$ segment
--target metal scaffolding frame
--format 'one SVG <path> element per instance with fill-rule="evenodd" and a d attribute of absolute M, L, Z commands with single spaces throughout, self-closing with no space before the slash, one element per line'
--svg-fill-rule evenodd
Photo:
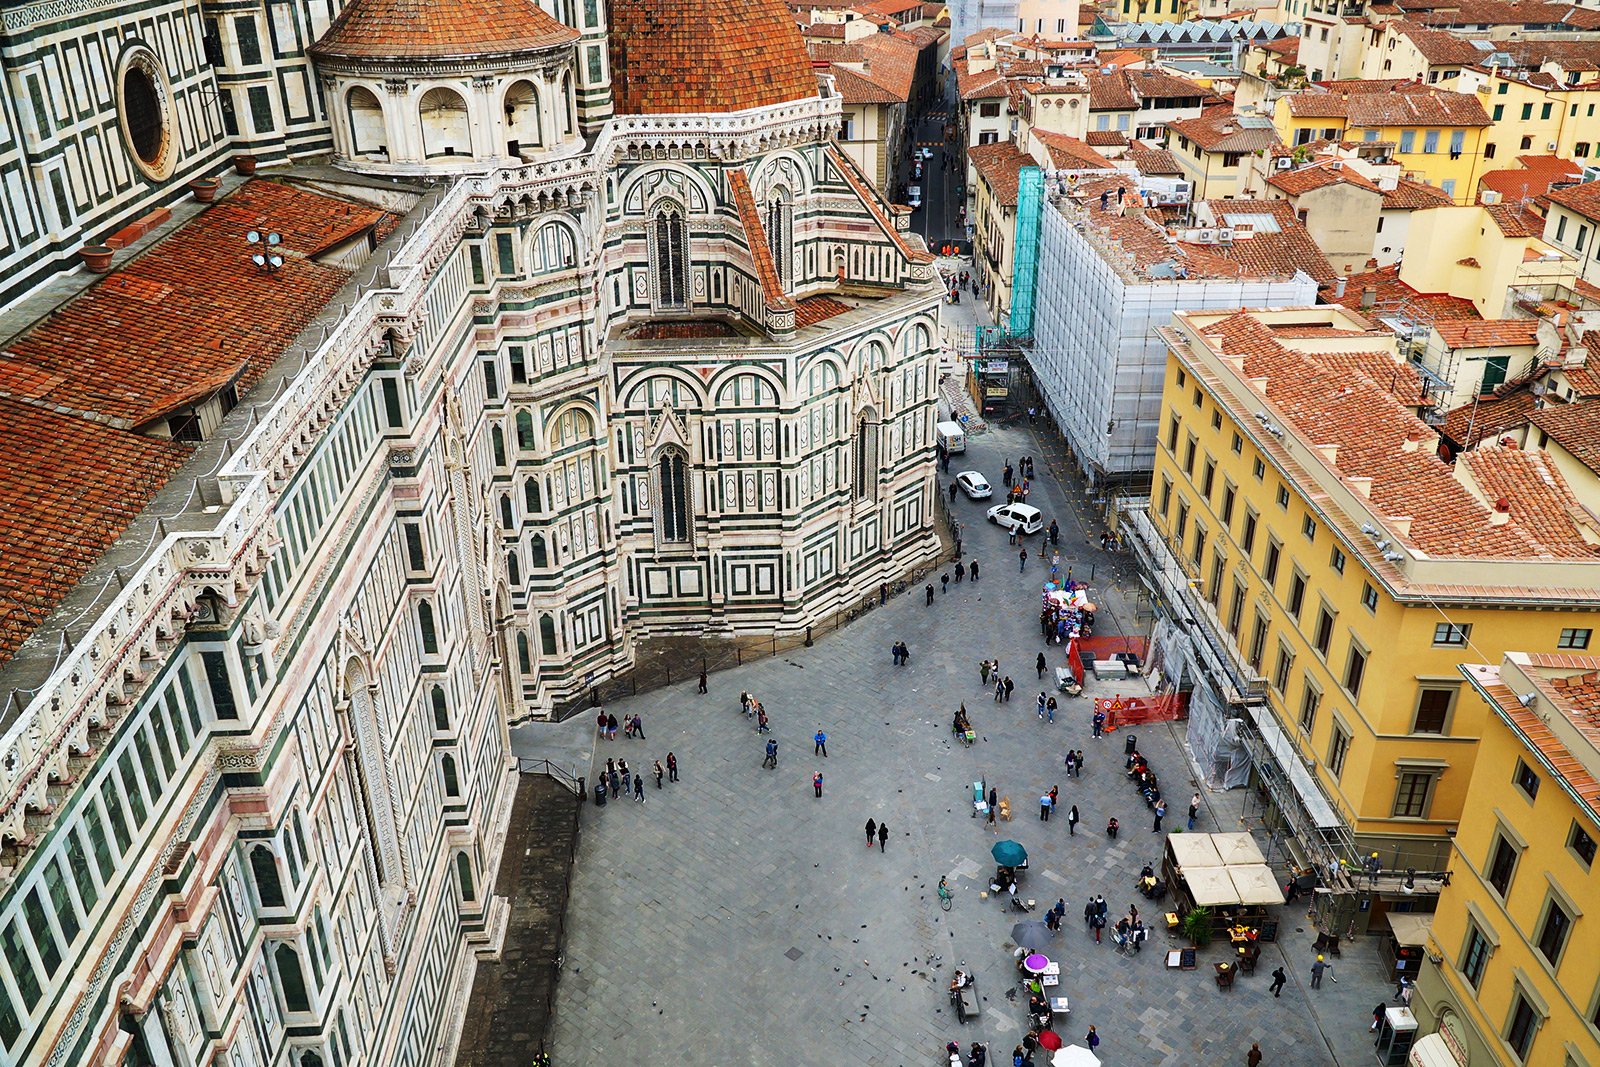
<path fill-rule="evenodd" d="M 1007 331 L 1014 338 L 1031 337 L 1033 333 L 1036 283 L 1039 252 L 1040 211 L 1043 199 L 1043 174 L 1038 166 L 1023 166 L 1018 175 L 1018 202 L 1015 216 L 1012 297 Z"/>

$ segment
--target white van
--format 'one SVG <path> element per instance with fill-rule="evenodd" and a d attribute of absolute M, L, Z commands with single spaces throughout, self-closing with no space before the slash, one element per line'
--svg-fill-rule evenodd
<path fill-rule="evenodd" d="M 951 421 L 937 423 L 936 430 L 938 443 L 942 446 L 947 454 L 964 453 L 966 446 L 964 429 L 958 422 Z"/>

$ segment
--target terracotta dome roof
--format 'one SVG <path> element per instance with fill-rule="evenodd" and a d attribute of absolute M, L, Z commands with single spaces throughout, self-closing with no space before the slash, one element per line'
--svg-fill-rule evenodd
<path fill-rule="evenodd" d="M 799 30 L 782 0 L 610 0 L 610 34 L 614 107 L 617 114 L 721 113 L 817 97 L 818 83 Z"/>
<path fill-rule="evenodd" d="M 580 34 L 542 11 L 533 0 L 351 0 L 324 36 L 309 49 L 314 55 L 366 59 L 401 58 L 437 58 L 512 53 L 549 48 L 576 40 Z"/>

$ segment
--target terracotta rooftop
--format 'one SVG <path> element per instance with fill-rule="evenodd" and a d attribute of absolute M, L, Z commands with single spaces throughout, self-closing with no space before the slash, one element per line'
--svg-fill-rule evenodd
<path fill-rule="evenodd" d="M 827 157 L 835 169 L 849 186 L 886 236 L 910 262 L 926 264 L 934 261 L 934 255 L 925 248 L 919 247 L 897 228 L 872 184 L 860 170 L 851 158 L 835 144 L 829 144 L 826 149 Z"/>
<path fill-rule="evenodd" d="M 1600 403 L 1576 403 L 1551 406 L 1534 412 L 1529 420 L 1580 462 L 1591 470 L 1600 473 Z"/>
<path fill-rule="evenodd" d="M 1416 180 L 1400 177 L 1394 188 L 1383 191 L 1382 210 L 1418 210 L 1452 205 L 1453 199 L 1441 189 Z"/>
<path fill-rule="evenodd" d="M 968 150 L 968 158 L 978 172 L 981 179 L 987 183 L 994 199 L 1002 206 L 1016 206 L 1018 199 L 1018 189 L 1020 170 L 1024 165 L 1036 165 L 1033 159 L 1009 141 L 1003 141 L 984 145 L 971 146 Z"/>
<path fill-rule="evenodd" d="M 1141 143 L 1129 146 L 1124 158 L 1133 163 L 1142 176 L 1172 176 L 1181 177 L 1183 173 L 1182 169 L 1171 152 L 1164 149 L 1150 148 Z"/>
<path fill-rule="evenodd" d="M 1484 127 L 1492 125 L 1490 117 L 1475 95 L 1446 92 L 1423 93 L 1402 92 L 1398 93 L 1372 93 L 1352 95 L 1349 99 L 1347 118 L 1350 125 L 1364 128 L 1385 127 Z"/>
<path fill-rule="evenodd" d="M 350 0 L 323 36 L 309 48 L 313 55 L 356 59 L 423 58 L 493 55 L 549 49 L 576 41 L 580 34 L 543 11 L 533 0 Z"/>
<path fill-rule="evenodd" d="M 1488 444 L 1461 454 L 1456 461 L 1457 476 L 1476 489 L 1481 500 L 1510 515 L 1510 522 L 1527 530 L 1540 544 L 1563 550 L 1560 554 L 1581 557 L 1595 555 L 1597 550 L 1584 535 L 1594 536 L 1595 519 L 1585 511 L 1552 457 L 1542 451 Z"/>
<path fill-rule="evenodd" d="M 994 68 L 974 73 L 969 72 L 966 61 L 956 61 L 957 85 L 959 98 L 965 101 L 1005 98 L 1009 95 L 1004 74 L 999 70 Z"/>
<path fill-rule="evenodd" d="M 1569 209 L 1589 219 L 1600 219 L 1600 182 L 1585 182 L 1580 184 L 1555 190 L 1549 193 L 1549 200 L 1553 203 Z"/>
<path fill-rule="evenodd" d="M 829 68 L 835 79 L 835 87 L 843 102 L 847 104 L 892 104 L 904 102 L 903 98 L 857 72 L 834 62 Z"/>
<path fill-rule="evenodd" d="M 1595 558 L 1600 549 L 1565 539 L 1543 540 L 1544 529 L 1495 519 L 1491 510 L 1436 453 L 1436 433 L 1410 410 L 1412 400 L 1391 394 L 1388 383 L 1344 366 L 1329 367 L 1315 351 L 1300 351 L 1275 338 L 1271 330 L 1245 311 L 1208 324 L 1202 333 L 1218 353 L 1243 358 L 1242 375 L 1249 380 L 1264 380 L 1265 397 L 1302 438 L 1316 446 L 1334 446 L 1334 456 L 1322 460 L 1346 479 L 1371 479 L 1367 497 L 1378 514 L 1413 517 L 1407 532 L 1393 536 L 1436 558 Z"/>
<path fill-rule="evenodd" d="M 384 214 L 377 209 L 257 178 L 210 207 L 169 237 L 115 271 L 15 339 L 0 354 L 0 396 L 135 428 L 208 397 L 233 381 L 239 395 L 252 386 L 352 273 L 306 257 L 376 226 Z M 250 230 L 275 231 L 283 236 L 284 266 L 270 275 L 253 266 L 245 236 Z"/>
<path fill-rule="evenodd" d="M 1406 38 L 1431 66 L 1452 65 L 1464 66 L 1476 64 L 1482 61 L 1488 53 L 1481 51 L 1469 41 L 1450 32 L 1403 20 L 1396 20 L 1389 25 L 1393 32 Z"/>
<path fill-rule="evenodd" d="M 1458 448 L 1473 448 L 1481 441 L 1498 437 L 1507 431 L 1526 425 L 1534 411 L 1541 409 L 1540 397 L 1531 390 L 1535 382 L 1543 380 L 1547 373 L 1543 367 L 1535 373 L 1502 383 L 1491 393 L 1470 400 L 1449 411 L 1441 428 L 1442 435 Z"/>
<path fill-rule="evenodd" d="M 1092 130 L 1085 133 L 1085 142 L 1095 148 L 1112 148 L 1129 146 L 1130 142 L 1126 133 L 1119 131 L 1096 131 Z"/>
<path fill-rule="evenodd" d="M 1297 169 L 1285 171 L 1275 170 L 1267 180 L 1269 184 L 1292 197 L 1335 185 L 1347 184 L 1375 193 L 1381 192 L 1377 185 L 1351 168 L 1337 161 L 1325 161 Z"/>
<path fill-rule="evenodd" d="M 1322 296 L 1325 302 L 1334 303 L 1370 317 L 1396 311 L 1405 305 L 1413 309 L 1427 321 L 1434 323 L 1455 319 L 1482 319 L 1471 300 L 1442 293 L 1422 293 L 1400 279 L 1398 265 L 1346 276 L 1346 293 L 1341 297 Z M 1361 308 L 1365 290 L 1373 289 L 1374 302 L 1370 309 Z"/>
<path fill-rule="evenodd" d="M 862 76 L 895 94 L 900 102 L 908 102 L 912 94 L 920 47 L 903 36 L 880 33 L 863 39 L 859 42 L 863 55 Z"/>
<path fill-rule="evenodd" d="M 618 114 L 718 114 L 815 98 L 819 89 L 802 37 L 781 0 L 745 0 L 733 5 L 706 0 L 610 0 L 610 42 L 614 107 Z"/>
<path fill-rule="evenodd" d="M 1204 151 L 1241 154 L 1269 149 L 1279 144 L 1277 133 L 1270 124 L 1257 125 L 1244 125 L 1229 106 L 1209 108 L 1198 117 L 1168 121 L 1167 129 L 1195 143 Z"/>
<path fill-rule="evenodd" d="M 796 302 L 796 329 L 802 329 L 851 310 L 851 306 L 828 296 L 812 296 Z"/>
<path fill-rule="evenodd" d="M 1522 707 L 1518 693 L 1501 681 L 1502 675 L 1499 667 L 1471 667 L 1484 692 L 1494 703 L 1500 714 L 1525 745 L 1532 749 L 1575 793 L 1593 817 L 1600 818 L 1600 783 L 1588 769 L 1584 760 L 1579 758 L 1546 722 L 1536 707 Z M 1600 659 L 1577 656 L 1561 656 L 1578 669 L 1588 668 L 1588 672 L 1566 679 L 1532 678 L 1536 687 L 1578 731 L 1591 747 L 1600 748 L 1600 717 Z M 1529 656 L 1531 662 L 1546 658 Z M 1593 760 L 1593 753 L 1585 753 L 1589 761 Z"/>
<path fill-rule="evenodd" d="M 1521 238 L 1538 237 L 1543 233 L 1544 219 L 1530 207 L 1502 203 L 1493 205 L 1482 205 L 1484 210 L 1490 217 L 1503 236 L 1509 238 Z"/>
<path fill-rule="evenodd" d="M 190 447 L 113 428 L 88 419 L 59 414 L 19 402 L 0 399 L 0 459 L 8 474 L 0 483 L 0 664 L 10 659 L 23 642 L 75 586 L 188 456 Z"/>
<path fill-rule="evenodd" d="M 1432 0 L 1416 3 L 1402 1 L 1394 5 L 1397 10 L 1405 11 L 1412 20 L 1446 29 L 1476 26 L 1512 26 L 1527 29 L 1546 29 L 1563 31 L 1590 30 L 1600 27 L 1600 12 L 1557 2 L 1540 2 L 1536 0 L 1469 0 L 1440 4 Z"/>
<path fill-rule="evenodd" d="M 1066 135 L 1042 130 L 1035 128 L 1032 132 L 1046 147 L 1053 167 L 1058 170 L 1078 170 L 1115 169 L 1115 164 L 1080 139 Z"/>
<path fill-rule="evenodd" d="M 1520 168 L 1491 171 L 1483 175 L 1479 184 L 1480 191 L 1487 190 L 1499 193 L 1504 201 L 1514 202 L 1547 194 L 1552 183 L 1575 181 L 1582 172 L 1575 162 L 1554 155 L 1527 155 L 1518 157 Z"/>
<path fill-rule="evenodd" d="M 747 172 L 740 166 L 729 171 L 730 188 L 757 279 L 761 286 L 766 308 L 794 309 L 794 303 L 785 293 L 749 182 Z"/>
<path fill-rule="evenodd" d="M 1537 319 L 1513 319 L 1508 320 L 1457 320 L 1439 323 L 1435 327 L 1446 345 L 1451 349 L 1537 345 Z"/>
<path fill-rule="evenodd" d="M 1294 223 L 1275 232 L 1257 232 L 1248 238 L 1237 238 L 1230 244 L 1187 246 L 1200 255 L 1213 256 L 1237 265 L 1239 277 L 1291 277 L 1298 271 L 1310 276 L 1320 287 L 1332 283 L 1338 275 L 1305 226 Z M 1230 216 L 1220 211 L 1217 216 L 1219 221 Z M 1220 276 L 1225 273 L 1222 269 L 1214 267 L 1214 272 Z"/>

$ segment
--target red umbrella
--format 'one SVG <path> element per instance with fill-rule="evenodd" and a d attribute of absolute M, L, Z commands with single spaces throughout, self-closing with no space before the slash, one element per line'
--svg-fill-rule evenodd
<path fill-rule="evenodd" d="M 1061 1048 L 1063 1044 L 1062 1038 L 1052 1030 L 1045 1030 L 1040 1033 L 1038 1039 L 1039 1046 L 1047 1050 L 1053 1051 Z"/>

